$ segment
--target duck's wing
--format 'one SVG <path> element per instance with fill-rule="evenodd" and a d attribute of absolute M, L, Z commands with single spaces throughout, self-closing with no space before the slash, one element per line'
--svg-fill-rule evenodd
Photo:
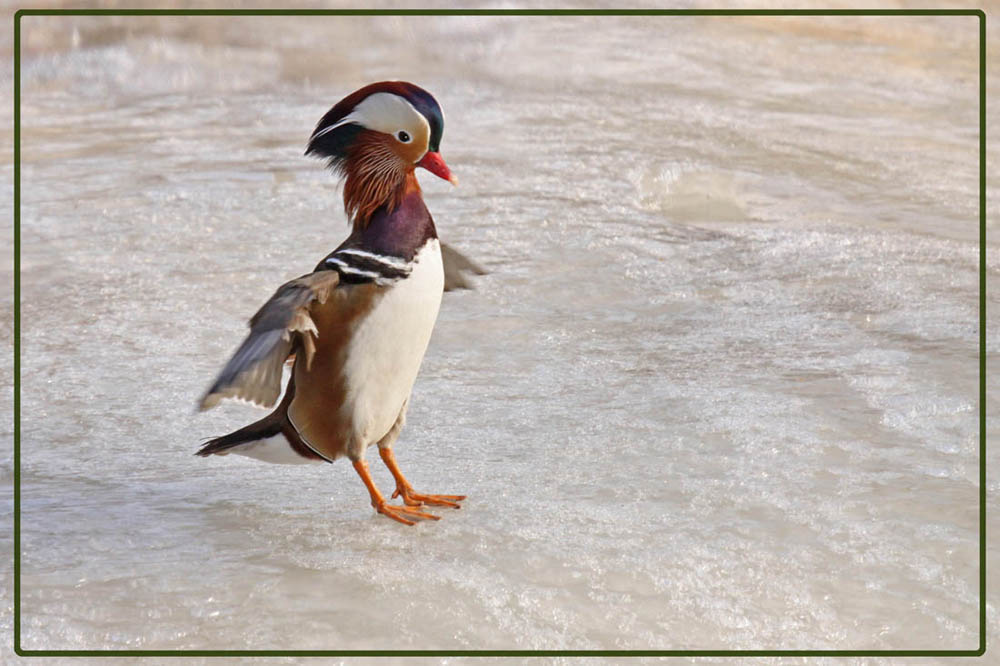
<path fill-rule="evenodd" d="M 459 289 L 471 289 L 472 285 L 466 275 L 468 273 L 483 275 L 487 273 L 484 269 L 448 244 L 442 243 L 441 250 L 445 279 L 444 290 L 449 291 Z"/>
<path fill-rule="evenodd" d="M 249 321 L 250 333 L 220 373 L 199 402 L 199 410 L 206 410 L 216 405 L 222 398 L 240 398 L 265 407 L 273 406 L 281 393 L 282 366 L 294 349 L 301 349 L 308 365 L 316 348 L 312 336 L 318 334 L 310 312 L 314 305 L 325 303 L 331 292 L 339 283 L 339 272 L 331 270 L 320 270 L 283 284 Z"/>

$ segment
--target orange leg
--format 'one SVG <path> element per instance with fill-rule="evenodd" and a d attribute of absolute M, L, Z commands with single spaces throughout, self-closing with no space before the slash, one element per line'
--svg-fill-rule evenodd
<path fill-rule="evenodd" d="M 404 503 L 408 506 L 420 506 L 426 504 L 441 506 L 449 506 L 457 509 L 461 507 L 457 502 L 464 500 L 466 496 L 450 495 L 425 495 L 416 493 L 403 475 L 396 462 L 392 449 L 388 447 L 379 447 L 379 454 L 396 481 L 396 489 L 391 498 L 402 496 Z"/>
<path fill-rule="evenodd" d="M 367 464 L 363 459 L 353 463 L 354 468 L 369 491 L 372 505 L 377 511 L 399 522 L 409 525 L 415 525 L 414 521 L 408 518 L 439 520 L 438 516 L 422 512 L 409 506 L 395 506 L 388 504 L 373 483 Z"/>

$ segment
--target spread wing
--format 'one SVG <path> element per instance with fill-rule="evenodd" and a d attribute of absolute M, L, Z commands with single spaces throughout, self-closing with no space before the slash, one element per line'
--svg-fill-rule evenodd
<path fill-rule="evenodd" d="M 299 343 L 308 365 L 311 361 L 315 348 L 313 337 L 318 332 L 309 311 L 314 304 L 323 304 L 339 282 L 339 272 L 331 270 L 322 270 L 300 277 L 281 286 L 250 320 L 250 333 L 223 369 L 199 402 L 199 409 L 205 410 L 215 406 L 223 398 L 240 398 L 267 407 L 273 406 L 281 393 L 282 365 Z"/>
<path fill-rule="evenodd" d="M 485 270 L 461 253 L 449 245 L 442 243 L 441 248 L 442 260 L 445 277 L 444 291 L 449 291 L 459 289 L 470 289 L 472 286 L 465 273 L 472 273 L 478 275 L 486 274 Z"/>

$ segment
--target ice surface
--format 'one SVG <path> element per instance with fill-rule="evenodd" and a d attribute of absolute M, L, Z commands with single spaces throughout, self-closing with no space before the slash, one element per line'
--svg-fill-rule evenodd
<path fill-rule="evenodd" d="M 821 19 L 623 18 L 28 18 L 24 20 L 21 248 L 22 646 L 31 649 L 973 649 L 978 644 L 978 31 L 972 18 Z M 442 237 L 491 271 L 470 291 L 447 294 L 396 454 L 418 491 L 468 494 L 462 510 L 410 529 L 376 515 L 349 464 L 289 468 L 233 457 L 204 460 L 191 455 L 201 440 L 239 427 L 263 412 L 237 403 L 195 415 L 195 400 L 244 334 L 245 320 L 279 284 L 308 270 L 347 233 L 337 191 L 321 163 L 302 157 L 306 136 L 329 105 L 366 81 L 410 79 L 434 92 L 448 115 L 442 151 L 463 184 L 457 189 L 424 177 L 425 195 Z M 992 241 L 987 247 L 988 281 L 994 292 L 1000 259 Z M 391 479 L 373 457 L 377 483 L 388 489 Z M 992 604 L 990 641 L 1000 639 Z"/>

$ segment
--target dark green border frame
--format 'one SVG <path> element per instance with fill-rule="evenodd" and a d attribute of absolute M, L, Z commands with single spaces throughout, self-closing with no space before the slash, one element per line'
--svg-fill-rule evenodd
<path fill-rule="evenodd" d="M 483 10 L 466 9 L 446 10 L 299 10 L 137 9 L 25 9 L 14 14 L 14 442 L 14 652 L 21 656 L 113 657 L 184 656 L 338 657 L 343 656 L 430 656 L 453 657 L 466 656 L 505 657 L 596 656 L 627 657 L 805 657 L 810 656 L 823 657 L 974 657 L 984 655 L 986 647 L 986 331 L 986 14 L 980 9 L 870 10 Z M 979 214 L 980 240 L 979 347 L 979 519 L 979 583 L 980 607 L 978 648 L 966 650 L 570 650 L 171 650 L 25 650 L 21 648 L 20 619 L 20 276 L 20 34 L 22 16 L 50 16 L 89 15 L 225 16 L 364 16 L 368 15 L 535 16 L 954 16 L 977 16 L 979 20 Z"/>

